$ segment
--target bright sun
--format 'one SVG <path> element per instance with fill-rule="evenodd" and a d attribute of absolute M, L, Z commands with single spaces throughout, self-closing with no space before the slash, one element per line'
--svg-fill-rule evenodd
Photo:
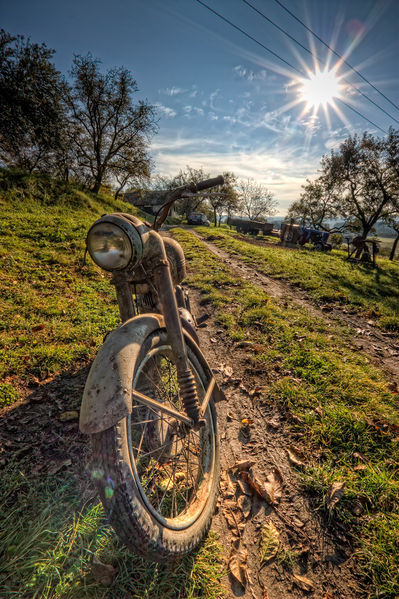
<path fill-rule="evenodd" d="M 300 92 L 301 94 L 301 99 L 307 103 L 306 109 L 309 109 L 313 107 L 316 109 L 321 105 L 326 108 L 329 104 L 333 103 L 334 98 L 339 97 L 340 88 L 338 80 L 334 72 L 325 70 L 327 71 L 311 73 L 308 79 L 302 79 Z"/>

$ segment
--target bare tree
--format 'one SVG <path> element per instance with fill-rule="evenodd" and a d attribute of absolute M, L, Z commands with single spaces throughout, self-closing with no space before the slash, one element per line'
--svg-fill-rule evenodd
<path fill-rule="evenodd" d="M 105 74 L 100 72 L 99 61 L 89 54 L 85 57 L 75 56 L 71 72 L 73 83 L 67 98 L 73 130 L 72 142 L 75 150 L 77 168 L 82 176 L 91 181 L 92 189 L 97 194 L 103 182 L 109 182 L 111 175 L 118 171 L 121 175 L 124 163 L 131 174 L 136 166 L 139 173 L 142 168 L 142 161 L 149 135 L 155 131 L 154 112 L 152 106 L 142 101 L 133 106 L 132 96 L 137 90 L 137 84 L 128 70 L 121 68 L 108 70 Z M 135 157 L 138 153 L 142 157 L 135 165 Z"/>
<path fill-rule="evenodd" d="M 241 209 L 246 216 L 251 220 L 265 220 L 267 216 L 274 214 L 277 203 L 272 194 L 265 186 L 257 183 L 252 179 L 248 179 L 244 180 L 240 180 L 237 185 L 237 191 L 241 205 Z"/>
<path fill-rule="evenodd" d="M 302 225 L 324 230 L 329 231 L 331 228 L 326 221 L 337 216 L 337 199 L 332 192 L 331 188 L 325 178 L 321 177 L 314 181 L 306 180 L 306 184 L 301 187 L 305 190 L 301 193 L 300 198 L 291 205 L 288 211 L 288 217 L 300 221 Z"/>
<path fill-rule="evenodd" d="M 230 216 L 231 212 L 239 207 L 239 200 L 237 192 L 234 187 L 236 182 L 236 178 L 234 174 L 229 172 L 223 174 L 225 184 L 212 189 L 207 197 L 207 199 L 213 211 L 213 218 L 215 227 L 220 222 L 223 212 L 227 212 L 228 217 Z"/>

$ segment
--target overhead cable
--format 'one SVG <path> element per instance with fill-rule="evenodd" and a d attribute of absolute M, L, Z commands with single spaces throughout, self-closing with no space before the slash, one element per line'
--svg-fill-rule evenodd
<path fill-rule="evenodd" d="M 308 76 L 303 71 L 294 66 L 275 52 L 263 44 L 244 30 L 236 25 L 231 21 L 206 4 L 206 3 L 201 0 L 194 0 L 206 8 L 211 12 L 227 23 L 235 29 L 250 39 L 284 63 L 303 77 L 305 78 Z M 340 98 L 336 98 L 349 109 L 360 116 L 370 124 L 378 129 L 387 135 L 387 131 L 369 119 L 357 110 L 345 102 Z"/>
<path fill-rule="evenodd" d="M 344 59 L 342 55 L 341 55 L 332 48 L 308 26 L 292 12 L 279 0 L 273 0 L 278 4 L 288 13 L 304 27 L 316 38 L 336 56 L 342 60 L 344 64 L 345 64 L 375 90 L 386 100 L 393 106 L 399 111 L 399 106 L 391 100 L 372 83 L 364 76 L 354 67 Z"/>
<path fill-rule="evenodd" d="M 321 62 L 325 65 L 325 61 L 320 61 L 319 57 L 308 48 L 291 35 L 283 28 L 273 21 L 249 2 L 248 0 L 242 0 L 243 2 L 256 12 L 263 18 L 271 24 L 285 35 L 304 50 L 309 53 L 312 57 L 317 59 L 319 63 Z M 348 81 L 345 78 L 341 77 L 342 81 L 355 90 L 381 111 L 394 121 L 399 124 L 399 120 L 394 117 L 383 108 L 366 94 L 359 89 Z"/>

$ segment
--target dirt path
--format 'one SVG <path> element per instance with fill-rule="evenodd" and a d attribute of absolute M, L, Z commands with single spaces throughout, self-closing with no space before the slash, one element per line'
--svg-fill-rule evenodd
<path fill-rule="evenodd" d="M 225 393 L 227 401 L 218 404 L 219 431 L 222 449 L 222 482 L 217 514 L 214 518 L 212 528 L 218 531 L 228 560 L 231 551 L 241 550 L 247 553 L 248 582 L 245 590 L 230 574 L 225 581 L 229 598 L 241 597 L 247 599 L 286 599 L 308 597 L 309 593 L 303 590 L 306 583 L 294 578 L 297 574 L 311 585 L 312 597 L 316 599 L 358 599 L 361 595 L 353 570 L 351 546 L 343 531 L 335 527 L 333 532 L 312 507 L 300 487 L 299 478 L 289 460 L 287 449 L 300 440 L 300 434 L 295 440 L 285 416 L 269 406 L 262 406 L 250 397 L 254 389 L 264 384 L 264 373 L 253 369 L 248 360 L 248 353 L 232 342 L 210 316 L 205 327 L 199 329 L 201 347 L 210 363 L 215 369 L 215 374 Z M 249 492 L 250 497 L 243 495 L 238 482 L 240 476 L 237 470 L 229 470 L 236 462 L 247 460 L 255 462 L 248 472 L 263 484 L 273 472 L 281 476 L 281 497 L 273 508 L 268 503 Z M 259 541 L 262 527 L 271 521 L 274 525 L 280 540 L 280 554 L 262 566 L 260 559 Z M 196 314 L 201 314 L 200 295 L 192 289 Z M 250 513 L 244 521 L 238 504 L 246 502 Z M 240 423 L 245 418 L 253 422 L 246 431 Z"/>
<path fill-rule="evenodd" d="M 206 240 L 195 231 L 190 231 L 203 242 L 210 251 L 220 258 L 236 273 L 242 278 L 263 288 L 271 297 L 290 299 L 303 306 L 312 314 L 327 321 L 331 321 L 349 327 L 353 334 L 351 340 L 354 347 L 366 353 L 378 367 L 391 374 L 399 384 L 399 338 L 383 331 L 375 325 L 372 320 L 368 320 L 359 315 L 356 310 L 349 307 L 345 308 L 329 304 L 319 307 L 315 306 L 306 291 L 289 284 L 289 282 L 275 279 L 260 273 L 239 259 Z"/>

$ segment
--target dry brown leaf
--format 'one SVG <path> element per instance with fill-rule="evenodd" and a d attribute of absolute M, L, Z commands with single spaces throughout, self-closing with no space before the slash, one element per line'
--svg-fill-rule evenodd
<path fill-rule="evenodd" d="M 310 591 L 314 590 L 314 583 L 309 579 L 303 576 L 293 574 L 293 579 L 295 584 L 300 588 L 305 591 Z"/>
<path fill-rule="evenodd" d="M 267 499 L 266 491 L 262 487 L 260 483 L 255 476 L 251 477 L 246 471 L 243 471 L 239 473 L 241 477 L 257 495 L 263 499 Z"/>
<path fill-rule="evenodd" d="M 302 528 L 304 526 L 304 522 L 303 522 L 298 518 L 295 515 L 292 519 L 292 523 L 299 528 Z"/>
<path fill-rule="evenodd" d="M 271 427 L 275 429 L 277 429 L 280 427 L 280 423 L 281 424 L 279 419 L 278 416 L 274 416 L 274 417 L 268 420 L 266 420 L 266 424 Z"/>
<path fill-rule="evenodd" d="M 344 492 L 345 483 L 339 482 L 334 482 L 330 487 L 328 492 L 327 501 L 327 506 L 329 510 L 332 510 L 334 507 L 342 497 L 345 491 Z"/>
<path fill-rule="evenodd" d="M 37 332 L 41 331 L 45 329 L 45 325 L 43 324 L 40 324 L 33 326 L 31 329 L 32 332 Z"/>
<path fill-rule="evenodd" d="M 59 415 L 59 420 L 62 421 L 68 421 L 75 420 L 79 418 L 79 414 L 78 411 L 68 411 L 64 412 Z"/>
<path fill-rule="evenodd" d="M 362 460 L 363 462 L 367 462 L 369 461 L 367 457 L 363 454 L 359 452 L 354 452 L 353 456 L 354 458 Z"/>
<path fill-rule="evenodd" d="M 334 599 L 334 595 L 327 591 L 324 595 L 323 598 L 324 599 Z"/>
<path fill-rule="evenodd" d="M 353 469 L 355 471 L 363 471 L 367 469 L 367 466 L 364 464 L 360 464 L 356 465 Z"/>
<path fill-rule="evenodd" d="M 238 531 L 238 526 L 236 521 L 231 511 L 229 510 L 223 510 L 223 514 L 225 518 L 230 529 L 237 529 Z"/>
<path fill-rule="evenodd" d="M 243 549 L 237 549 L 233 548 L 229 560 L 229 569 L 233 577 L 244 587 L 246 586 L 247 578 L 247 568 L 246 564 L 247 558 L 247 550 Z"/>
<path fill-rule="evenodd" d="M 233 374 L 233 368 L 223 363 L 221 364 L 220 364 L 218 369 L 221 374 L 223 374 L 226 378 L 230 378 Z"/>
<path fill-rule="evenodd" d="M 115 578 L 117 572 L 113 565 L 103 564 L 94 554 L 92 564 L 92 573 L 95 580 L 101 584 L 105 586 L 111 586 Z"/>
<path fill-rule="evenodd" d="M 300 467 L 305 467 L 306 465 L 301 459 L 298 453 L 294 448 L 289 448 L 291 449 L 287 449 L 288 458 L 290 463 L 295 466 Z"/>
<path fill-rule="evenodd" d="M 252 495 L 251 490 L 247 482 L 243 480 L 239 479 L 238 478 L 237 483 L 241 492 L 245 495 L 250 496 Z"/>
<path fill-rule="evenodd" d="M 246 519 L 249 516 L 251 511 L 252 505 L 251 499 L 246 495 L 242 495 L 237 499 L 237 504 Z"/>
<path fill-rule="evenodd" d="M 245 418 L 241 420 L 241 426 L 243 427 L 247 427 L 253 424 L 253 420 L 249 418 Z"/>
<path fill-rule="evenodd" d="M 252 467 L 255 463 L 255 461 L 251 460 L 244 460 L 236 462 L 233 466 L 232 465 L 229 469 L 229 470 L 238 469 L 239 471 L 246 470 L 247 470 Z"/>
<path fill-rule="evenodd" d="M 261 562 L 266 562 L 273 558 L 277 553 L 279 545 L 279 534 L 274 524 L 271 521 L 264 524 L 261 531 L 260 542 L 260 558 Z"/>
<path fill-rule="evenodd" d="M 282 492 L 283 480 L 282 476 L 280 472 L 277 468 L 274 468 L 273 472 L 267 476 L 265 485 L 264 486 L 267 501 L 272 504 L 276 504 L 281 498 Z"/>

